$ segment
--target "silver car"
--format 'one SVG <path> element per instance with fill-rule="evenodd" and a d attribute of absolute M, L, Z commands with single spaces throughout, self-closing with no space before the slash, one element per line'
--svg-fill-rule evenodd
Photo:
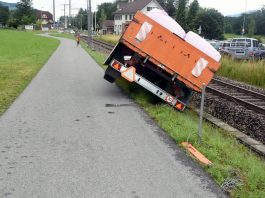
<path fill-rule="evenodd" d="M 230 48 L 228 49 L 229 53 L 232 57 L 240 59 L 250 59 L 254 58 L 254 55 L 257 50 L 258 52 L 259 46 L 259 41 L 253 38 L 245 38 L 241 37 L 243 38 L 236 38 L 232 39 Z"/>

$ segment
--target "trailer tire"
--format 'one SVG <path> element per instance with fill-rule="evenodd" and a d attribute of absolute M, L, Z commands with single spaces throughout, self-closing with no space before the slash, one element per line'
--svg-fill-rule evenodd
<path fill-rule="evenodd" d="M 105 72 L 104 79 L 110 82 L 111 83 L 112 83 L 118 78 L 121 76 L 121 73 L 112 67 L 110 65 Z"/>
<path fill-rule="evenodd" d="M 106 74 L 104 75 L 104 79 L 111 83 L 112 83 L 116 80 L 111 76 Z"/>

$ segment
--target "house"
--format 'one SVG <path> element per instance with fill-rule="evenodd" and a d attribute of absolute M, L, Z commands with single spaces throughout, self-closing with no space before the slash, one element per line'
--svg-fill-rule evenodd
<path fill-rule="evenodd" d="M 105 20 L 102 25 L 102 33 L 105 34 L 113 34 L 114 32 L 114 20 Z"/>
<path fill-rule="evenodd" d="M 41 22 L 43 26 L 44 25 L 48 26 L 54 23 L 53 19 L 53 15 L 48 11 L 36 10 L 36 20 Z"/>
<path fill-rule="evenodd" d="M 146 13 L 154 8 L 163 9 L 160 5 L 156 0 L 129 0 L 128 3 L 124 3 L 118 4 L 116 13 L 115 11 L 114 14 L 114 30 L 115 34 L 121 34 L 123 31 L 126 24 L 132 20 L 137 11 L 141 11 L 144 13 Z"/>

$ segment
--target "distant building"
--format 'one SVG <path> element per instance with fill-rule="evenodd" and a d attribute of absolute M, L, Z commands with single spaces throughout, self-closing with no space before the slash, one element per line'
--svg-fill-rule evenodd
<path fill-rule="evenodd" d="M 9 8 L 9 10 L 16 10 L 17 9 L 16 5 L 18 4 L 16 3 L 11 3 L 0 1 L 0 4 L 3 6 L 5 6 Z"/>
<path fill-rule="evenodd" d="M 36 18 L 37 22 L 41 22 L 42 26 L 51 28 L 51 26 L 54 22 L 53 20 L 53 16 L 49 11 L 35 10 L 36 14 Z"/>
<path fill-rule="evenodd" d="M 102 33 L 105 34 L 113 34 L 114 32 L 114 20 L 105 20 L 102 25 Z"/>
<path fill-rule="evenodd" d="M 119 3 L 117 6 L 117 10 L 118 11 L 114 12 L 114 30 L 115 34 L 120 34 L 123 32 L 124 28 L 125 25 L 132 20 L 137 11 L 141 11 L 144 13 L 146 13 L 154 8 L 163 9 L 160 5 L 156 0 L 129 0 L 128 3 Z"/>

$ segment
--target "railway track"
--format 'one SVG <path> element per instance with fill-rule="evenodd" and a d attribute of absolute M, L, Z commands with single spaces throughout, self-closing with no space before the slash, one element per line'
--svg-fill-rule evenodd
<path fill-rule="evenodd" d="M 214 78 L 207 88 L 207 91 L 213 94 L 231 101 L 236 102 L 236 103 L 241 105 L 248 109 L 252 110 L 255 112 L 265 115 L 265 95 L 246 89 L 218 79 Z M 106 53 L 110 53 L 114 47 L 114 45 L 101 41 L 93 39 L 93 47 L 97 49 Z M 82 40 L 83 39 L 87 41 L 87 36 L 82 36 Z"/>
<path fill-rule="evenodd" d="M 106 53 L 110 53 L 115 46 L 115 45 L 109 43 L 94 39 L 92 39 L 92 45 L 93 45 L 92 47 L 98 50 Z M 87 36 L 81 36 L 81 39 L 86 42 L 87 42 Z"/>
<path fill-rule="evenodd" d="M 221 80 L 214 78 L 207 88 L 207 91 L 219 96 L 220 97 L 230 100 L 247 108 L 254 111 L 262 114 L 265 115 L 265 95 L 237 86 Z"/>

